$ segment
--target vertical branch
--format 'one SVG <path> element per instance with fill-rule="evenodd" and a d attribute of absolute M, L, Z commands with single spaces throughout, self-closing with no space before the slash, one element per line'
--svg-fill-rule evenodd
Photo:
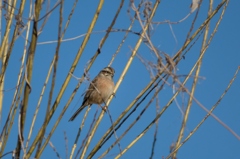
<path fill-rule="evenodd" d="M 28 147 L 28 146 L 32 132 L 33 128 L 35 124 L 36 119 L 38 112 L 38 111 L 40 107 L 41 102 L 46 88 L 47 84 L 51 74 L 53 66 L 55 59 L 55 57 L 52 61 L 50 66 L 48 72 L 46 79 L 44 83 L 40 97 L 38 101 L 38 103 L 35 111 L 34 116 L 32 120 L 32 122 L 29 132 L 26 144 L 26 147 Z"/>
<path fill-rule="evenodd" d="M 2 106 L 3 98 L 4 94 L 2 90 L 4 89 L 4 85 L 5 71 L 8 59 L 7 56 L 7 51 L 9 46 L 6 44 L 8 44 L 10 29 L 11 31 L 11 26 L 13 19 L 13 17 L 15 9 L 16 4 L 16 0 L 14 0 L 14 1 L 10 7 L 10 5 L 8 6 L 9 18 L 7 23 L 6 28 L 4 35 L 3 40 L 0 47 L 0 60 L 2 60 L 2 66 L 0 76 L 0 108 L 0 114 L 2 117 Z M 0 5 L 1 12 L 0 12 L 2 15 L 2 5 Z M 1 27 L 0 29 L 0 35 L 1 33 Z"/>
<path fill-rule="evenodd" d="M 56 52 L 54 56 L 53 67 L 52 81 L 51 84 L 52 84 L 51 87 L 48 100 L 48 104 L 45 117 L 43 131 L 39 140 L 38 148 L 36 152 L 35 158 L 39 158 L 42 152 L 41 149 L 44 149 L 46 145 L 46 144 L 43 145 L 43 148 L 41 148 L 42 141 L 46 130 L 47 125 L 47 121 L 49 114 L 51 106 L 53 93 L 54 91 L 56 78 L 57 70 L 58 61 L 59 53 L 60 48 L 62 39 L 63 38 L 62 34 L 62 30 L 63 10 L 64 0 L 61 0 L 60 7 L 59 21 L 58 36 L 58 41 L 56 49 Z M 46 143 L 48 142 L 44 142 Z"/>
<path fill-rule="evenodd" d="M 12 39 L 9 47 L 7 44 L 6 46 L 3 42 L 2 46 L 0 49 L 1 51 L 1 48 L 3 49 L 2 66 L 2 72 L 0 76 L 3 76 L 1 77 L 0 77 L 2 82 L 0 84 L 0 114 L 2 114 L 2 109 L 3 91 L 1 90 L 4 90 L 4 80 L 5 72 L 8 61 L 9 58 L 18 32 L 19 26 L 19 21 L 17 21 L 16 27 L 15 27 Z M 11 115 L 18 91 L 19 83 L 20 85 L 20 80 L 22 76 L 23 69 L 23 65 L 25 60 L 26 51 L 24 48 L 22 63 L 19 74 L 18 79 L 17 85 L 12 102 L 9 113 L 8 118 L 6 122 L 4 127 L 3 132 L 10 131 L 11 129 L 11 123 L 10 126 L 7 131 L 6 129 L 8 124 L 10 120 L 9 119 L 10 115 Z M 4 140 L 3 148 L 1 144 L 0 148 L 1 146 L 1 151 L 0 156 L 4 150 L 5 146 L 6 141 L 7 142 L 9 134 L 3 134 L 2 132 L 1 136 L 3 142 Z M 21 3 L 19 11 L 17 16 L 19 17 L 21 17 L 23 12 L 23 9 L 25 5 L 25 0 L 22 0 Z M 15 5 L 16 7 L 16 2 L 15 0 L 13 6 L 10 6 L 9 4 L 9 11 L 11 15 L 14 15 Z M 9 33 L 6 34 L 6 31 L 4 36 L 8 36 Z M 2 15 L 2 8 L 1 8 L 0 12 Z M 12 21 L 12 19 L 11 17 L 9 22 Z M 8 43 L 8 39 L 7 37 L 7 42 L 5 43 Z M 0 29 L 0 35 L 1 33 L 1 28 Z M 1 3 L 0 7 L 2 7 L 2 5 Z M 10 33 L 10 29 L 9 27 L 9 31 Z M 17 20 L 22 19 L 20 18 Z M 2 3 L 2 1 L 0 2 Z M 0 16 L 1 18 L 1 14 Z M 0 38 L 1 40 L 1 36 Z M 5 45 L 5 47 L 3 46 Z M 2 144 L 2 142 L 0 143 Z M 0 26 L 1 27 L 1 24 Z M 8 25 L 7 26 L 8 28 Z"/>
<path fill-rule="evenodd" d="M 69 25 L 73 14 L 77 5 L 78 1 L 79 0 L 75 0 L 74 4 L 68 17 L 68 19 L 63 30 L 62 35 L 62 39 Z"/>
<path fill-rule="evenodd" d="M 3 52 L 3 51 L 7 45 L 8 44 L 7 40 L 8 41 L 11 28 L 12 20 L 13 22 L 14 13 L 16 5 L 17 0 L 14 0 L 12 4 L 8 6 L 8 15 L 7 13 L 8 19 L 4 35 L 1 45 L 0 50 L 0 57 L 2 60 L 3 56 L 2 58 L 3 54 L 2 54 Z"/>
<path fill-rule="evenodd" d="M 205 55 L 206 48 L 205 50 L 207 38 L 208 35 L 210 22 L 206 24 L 206 29 L 204 35 L 203 41 L 202 43 L 202 47 L 200 53 L 200 58 L 198 64 L 197 62 L 197 66 L 195 74 L 193 83 L 192 88 L 190 92 L 190 95 L 187 107 L 184 116 L 184 120 L 183 118 L 182 124 L 177 141 L 175 146 L 178 147 L 180 144 L 184 134 L 184 131 L 186 127 L 186 125 L 190 111 L 191 105 L 192 107 L 192 102 L 194 94 L 198 79 L 200 71 L 203 55 L 204 53 Z M 208 17 L 210 15 L 212 11 L 212 6 L 213 2 L 214 1 L 210 0 L 209 5 Z M 173 157 L 171 158 L 175 159 L 177 154 L 177 150 L 173 155 Z"/>
<path fill-rule="evenodd" d="M 26 73 L 27 75 L 25 80 L 28 81 L 25 86 L 24 92 L 23 103 L 21 110 L 21 120 L 20 122 L 21 134 L 20 134 L 24 140 L 23 135 L 24 129 L 26 116 L 28 105 L 29 96 L 31 91 L 31 87 L 29 82 L 31 82 L 32 76 L 33 64 L 36 47 L 38 36 L 38 31 L 37 29 L 38 21 L 41 9 L 41 0 L 36 0 L 35 3 L 35 14 L 33 26 L 32 37 L 31 42 L 29 48 L 27 59 L 26 68 Z M 20 138 L 18 138 L 18 140 L 16 150 L 16 157 L 19 158 L 20 158 L 20 154 L 21 146 Z"/>
<path fill-rule="evenodd" d="M 13 47 L 14 42 L 15 42 L 19 27 L 19 22 L 21 19 L 23 11 L 23 9 L 25 5 L 25 0 L 21 0 L 21 3 L 19 11 L 17 15 L 19 18 L 16 25 L 10 45 L 8 47 L 8 41 L 9 35 L 11 28 L 11 26 L 13 19 L 15 9 L 17 0 L 13 0 L 15 1 L 11 4 L 11 7 L 9 4 L 9 20 L 8 20 L 6 28 L 3 39 L 0 49 L 0 59 L 2 59 L 2 65 L 0 77 L 0 89 L 3 90 L 4 80 L 3 82 L 5 73 L 7 67 L 9 58 Z M 2 104 L 3 93 L 1 90 L 0 92 L 0 112 L 1 114 Z M 0 30 L 0 35 L 1 33 L 1 28 Z M 1 5 L 0 5 L 1 7 L 3 6 Z M 2 7 L 1 10 L 2 12 Z"/>
<path fill-rule="evenodd" d="M 0 51 L 0 56 L 2 67 L 1 65 L 0 82 L 0 114 L 2 117 L 2 108 L 4 92 L 4 90 L 5 71 L 8 59 L 7 56 L 7 51 L 9 46 L 7 45 L 9 40 L 9 35 L 11 28 L 11 26 L 15 9 L 16 3 L 16 1 L 12 2 L 12 1 L 7 2 L 11 4 L 12 5 L 8 5 L 7 11 L 7 15 L 9 18 L 7 22 L 6 29 L 4 35 L 3 40 L 1 44 Z M 5 135 L 6 129 L 8 123 L 6 122 L 1 135 L 1 139 Z M 0 143 L 1 150 L 2 150 L 2 146 L 4 146 L 5 140 L 1 140 L 1 145 Z M 2 151 L 1 151 L 0 155 L 2 155 Z M 2 7 L 1 5 L 0 7 Z M 2 8 L 1 9 L 2 11 Z"/>
<path fill-rule="evenodd" d="M 2 140 L 4 140 L 4 144 L 8 139 L 9 135 L 9 131 L 10 133 L 12 127 L 12 123 L 14 119 L 15 115 L 14 110 L 14 104 L 16 105 L 15 108 L 16 109 L 18 105 L 17 102 L 17 96 L 20 96 L 22 91 L 19 91 L 19 87 L 21 87 L 20 90 L 22 90 L 24 78 L 24 72 L 23 74 L 24 67 L 27 51 L 28 40 L 29 36 L 30 28 L 30 21 L 28 21 L 27 26 L 26 36 L 25 41 L 23 54 L 22 58 L 21 65 L 20 69 L 16 86 L 16 89 L 13 98 L 9 113 L 7 120 L 8 123 L 5 124 L 7 124 L 10 123 L 6 134 L 2 135 Z M 29 18 L 31 17 L 32 5 L 30 5 Z M 3 152 L 5 147 L 5 144 L 4 145 L 1 150 L 1 152 Z M 21 15 L 22 13 L 23 12 L 19 12 L 19 14 Z M 23 5 L 24 7 L 24 3 L 20 3 Z M 19 7 L 22 9 L 23 11 L 23 7 Z M 9 52 L 11 52 L 10 50 Z M 6 128 L 5 126 L 4 128 Z"/>
<path fill-rule="evenodd" d="M 0 96 L 0 113 L 1 117 L 0 118 L 0 123 L 2 119 L 1 120 L 2 114 L 2 106 L 3 96 L 3 92 L 2 91 L 4 87 L 2 86 L 4 86 L 4 82 L 2 82 L 2 84 L 0 86 L 0 91 L 1 89 Z M 0 10 L 0 42 L 1 44 L 2 34 L 2 8 Z M 0 7 L 2 7 L 2 1 L 3 0 L 0 0 Z M 3 61 L 5 60 L 3 59 L 2 59 Z"/>
<path fill-rule="evenodd" d="M 2 34 L 2 8 L 0 10 L 0 42 L 1 44 Z M 0 0 L 0 6 L 2 7 L 2 0 Z"/>

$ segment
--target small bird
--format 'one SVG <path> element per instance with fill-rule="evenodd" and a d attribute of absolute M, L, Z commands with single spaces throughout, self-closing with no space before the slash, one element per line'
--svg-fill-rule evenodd
<path fill-rule="evenodd" d="M 114 84 L 113 78 L 115 71 L 112 67 L 105 67 L 104 69 L 99 72 L 99 73 L 93 80 L 90 84 L 87 90 L 83 100 L 82 104 L 79 109 L 75 112 L 69 120 L 69 121 L 73 121 L 76 117 L 86 106 L 94 104 L 99 104 L 106 103 L 109 97 L 113 94 Z"/>

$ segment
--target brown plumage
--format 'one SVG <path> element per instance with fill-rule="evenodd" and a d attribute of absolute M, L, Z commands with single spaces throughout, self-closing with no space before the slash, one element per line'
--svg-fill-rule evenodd
<path fill-rule="evenodd" d="M 99 72 L 99 73 L 93 80 L 90 84 L 88 90 L 87 90 L 83 100 L 82 104 L 79 109 L 75 112 L 69 120 L 69 121 L 73 121 L 75 118 L 86 106 L 94 104 L 99 104 L 106 103 L 108 99 L 113 92 L 114 86 L 113 77 L 115 72 L 113 68 L 111 67 L 105 67 L 104 69 Z"/>

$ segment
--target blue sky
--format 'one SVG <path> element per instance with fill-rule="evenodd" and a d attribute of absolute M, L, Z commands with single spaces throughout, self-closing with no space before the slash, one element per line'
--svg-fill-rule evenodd
<path fill-rule="evenodd" d="M 194 97 L 209 110 L 215 104 L 228 85 L 239 65 L 239 53 L 240 47 L 239 43 L 240 31 L 239 11 L 240 1 L 230 1 L 217 32 L 203 58 L 200 74 Z M 236 159 L 240 158 L 240 141 L 218 122 L 210 116 L 199 129 L 179 150 L 177 155 L 177 159 L 227 158 Z M 109 109 L 114 122 L 138 94 L 151 80 L 149 73 L 141 61 L 136 56 L 110 105 Z M 32 90 L 30 96 L 25 133 L 27 135 L 40 93 L 56 48 L 56 43 L 37 45 L 31 84 Z M 153 25 L 155 31 L 152 36 L 152 42 L 158 49 L 172 57 L 182 47 L 195 15 L 195 12 L 181 23 L 171 25 L 165 24 Z M 183 116 L 174 101 L 159 120 L 158 127 L 157 141 L 154 153 L 154 158 L 168 157 L 170 145 L 177 140 Z M 66 131 L 68 142 L 68 156 L 69 154 L 83 116 L 83 111 L 73 123 L 67 121 L 80 105 L 83 97 L 81 96 L 88 86 L 87 80 L 81 86 L 53 135 L 51 141 L 62 158 L 66 158 L 66 152 L 64 135 Z M 238 101 L 240 92 L 240 86 L 239 74 L 229 91 L 213 113 L 240 136 L 240 106 Z M 85 33 L 91 21 L 98 3 L 94 1 L 77 2 L 78 4 L 64 39 L 75 37 Z M 60 50 L 56 84 L 53 100 L 58 93 L 82 42 L 83 38 L 73 40 L 62 43 Z M 167 20 L 176 22 L 184 18 L 190 11 L 191 1 L 165 1 L 161 2 L 153 19 L 154 22 L 161 22 Z M 92 80 L 99 71 L 108 65 L 125 33 L 121 32 L 112 32 L 108 38 L 95 62 L 88 73 Z M 6 74 L 5 90 L 11 89 L 16 85 L 17 77 L 21 61 L 24 39 L 19 37 L 14 47 Z M 123 155 L 124 159 L 133 158 L 144 159 L 150 157 L 153 138 L 156 126 L 153 126 L 136 144 Z M 124 68 L 139 37 L 131 33 L 111 66 L 115 69 L 114 81 L 117 82 Z M 120 142 L 121 148 L 124 149 L 154 118 L 156 114 L 156 99 L 150 106 L 137 123 Z M 90 58 L 94 55 L 105 32 L 93 33 L 73 74 L 80 78 Z M 195 63 L 199 55 L 203 37 L 202 34 L 198 41 L 179 64 L 176 73 L 181 83 Z M 93 30 L 98 31 L 107 30 L 118 7 L 119 2 L 107 0 L 104 4 L 96 25 Z M 59 6 L 51 15 L 43 31 L 38 40 L 39 43 L 57 39 L 57 33 L 59 16 Z M 193 102 L 183 139 L 187 136 L 207 113 L 194 102 Z M 78 82 L 75 78 L 72 78 L 52 119 L 47 130 L 47 135 L 70 96 Z M 127 29 L 131 21 L 128 15 L 129 2 L 127 0 L 113 28 L 120 29 Z M 91 151 L 93 147 L 111 125 L 109 117 L 105 115 L 89 147 L 87 154 Z M 33 133 L 35 137 L 45 116 L 50 85 L 48 85 L 40 109 Z M 158 95 L 160 109 L 164 107 L 174 93 L 171 86 L 172 79 L 169 79 L 170 85 L 165 85 Z M 153 95 L 152 92 L 117 132 L 119 137 L 139 114 Z M 2 123 L 6 121 L 6 116 L 14 94 L 14 90 L 5 91 L 3 107 Z M 193 31 L 197 29 L 207 17 L 208 1 L 204 1 L 199 12 Z M 146 45 L 142 44 L 137 53 L 146 60 L 156 64 L 156 58 Z M 100 111 L 97 106 L 93 104 L 77 147 L 78 149 L 92 121 L 96 110 Z M 13 150 L 16 144 L 16 138 L 17 120 L 16 120 L 5 152 Z M 69 1 L 64 3 L 63 27 L 66 22 L 74 1 Z M 188 93 L 180 93 L 177 99 L 178 103 L 185 108 L 189 97 Z M 43 153 L 41 158 L 57 158 L 55 153 L 49 145 Z M 113 136 L 96 154 L 94 158 L 98 157 L 116 140 Z M 119 153 L 119 149 L 116 145 L 107 155 L 106 158 L 113 158 Z M 222 11 L 222 8 L 212 20 L 210 26 L 211 33 Z M 136 32 L 142 31 L 139 23 L 135 22 L 132 30 Z M 186 83 L 186 88 L 191 89 L 193 78 Z M 214 1 L 214 10 L 221 1 Z M 28 10 L 26 9 L 24 15 L 28 16 Z M 51 0 L 51 7 L 56 3 Z M 44 16 L 45 8 L 42 9 Z M 129 14 L 133 15 L 132 9 Z M 135 1 L 137 7 L 138 1 Z"/>

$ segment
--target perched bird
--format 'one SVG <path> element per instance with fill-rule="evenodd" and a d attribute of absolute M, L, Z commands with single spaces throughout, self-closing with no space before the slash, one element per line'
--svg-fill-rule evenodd
<path fill-rule="evenodd" d="M 108 99 L 113 93 L 114 85 L 113 78 L 115 71 L 112 67 L 105 67 L 104 69 L 99 72 L 99 73 L 93 80 L 90 84 L 88 89 L 87 90 L 83 100 L 82 104 L 79 109 L 75 112 L 69 120 L 69 121 L 73 121 L 75 118 L 86 106 L 94 104 L 99 104 L 106 103 Z"/>

